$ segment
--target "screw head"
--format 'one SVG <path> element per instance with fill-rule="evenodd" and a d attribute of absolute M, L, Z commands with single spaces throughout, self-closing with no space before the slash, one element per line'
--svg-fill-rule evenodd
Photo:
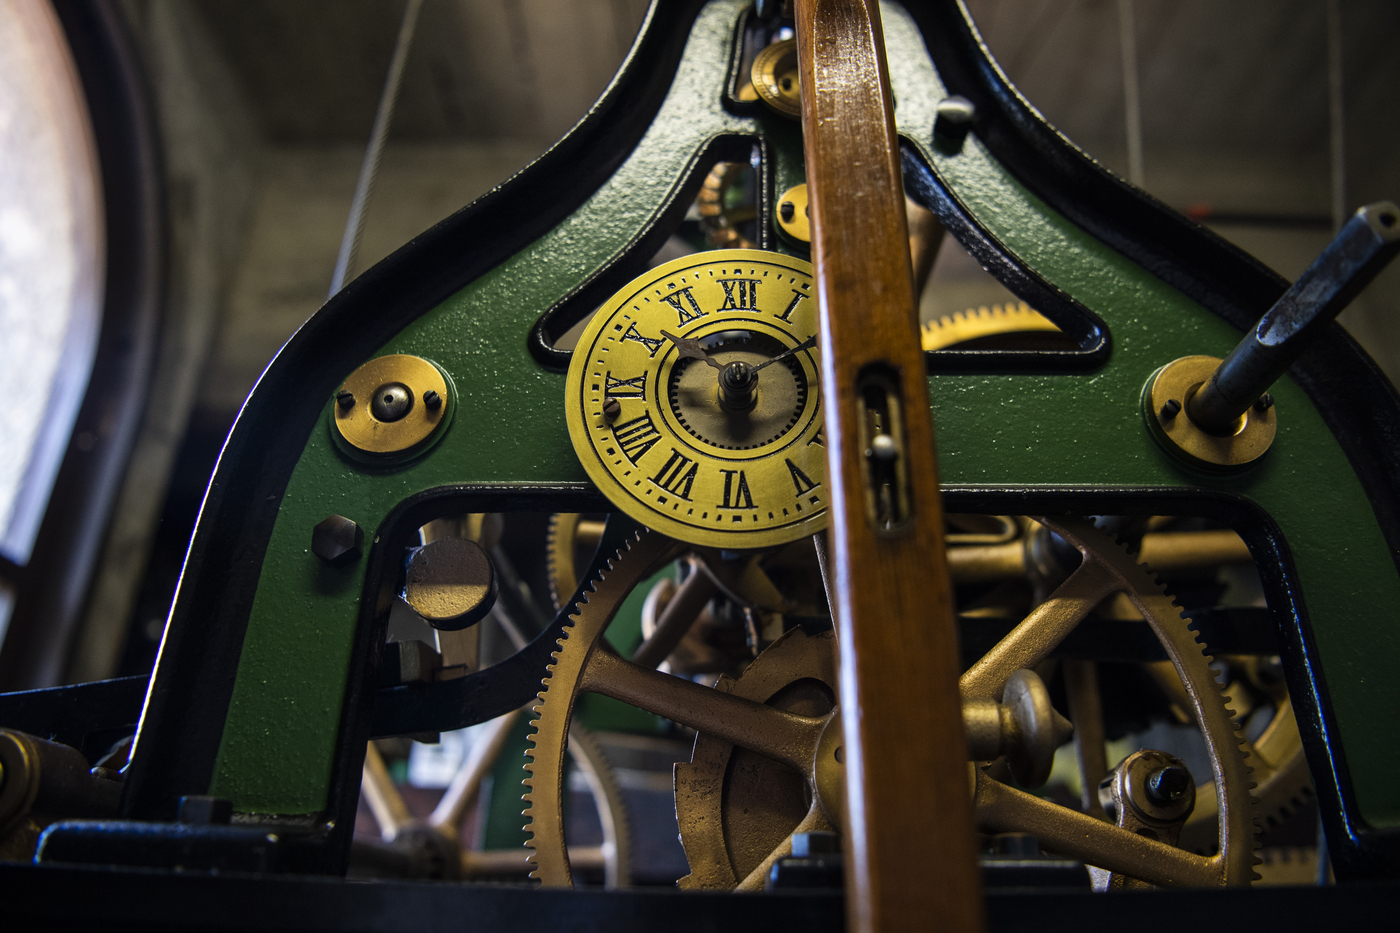
<path fill-rule="evenodd" d="M 363 531 L 354 521 L 339 515 L 331 515 L 313 527 L 312 544 L 312 552 L 320 559 L 334 566 L 345 566 L 359 559 L 362 553 L 363 543 Z"/>
<path fill-rule="evenodd" d="M 872 441 L 868 456 L 881 461 L 892 461 L 898 457 L 898 448 L 893 438 L 888 434 L 880 433 Z"/>
<path fill-rule="evenodd" d="M 1180 401 L 1176 399 L 1169 399 L 1163 405 L 1160 412 L 1162 420 L 1170 420 L 1176 417 L 1182 409 L 1182 405 Z"/>
<path fill-rule="evenodd" d="M 337 393 L 336 398 L 337 402 L 342 409 L 347 409 L 353 406 L 355 402 L 355 397 L 352 392 L 346 390 L 342 390 Z"/>
<path fill-rule="evenodd" d="M 954 95 L 940 101 L 936 108 L 936 116 L 933 129 L 936 135 L 959 143 L 971 127 L 976 115 L 976 107 L 972 102 L 962 96 Z"/>
<path fill-rule="evenodd" d="M 619 401 L 615 398 L 609 398 L 604 402 L 602 410 L 605 418 L 610 421 L 615 420 L 621 414 L 621 406 Z"/>
<path fill-rule="evenodd" d="M 1146 793 L 1150 800 L 1159 806 L 1170 806 L 1180 801 L 1192 787 L 1194 782 L 1190 773 L 1186 768 L 1178 766 L 1166 766 L 1151 772 L 1146 781 Z"/>
<path fill-rule="evenodd" d="M 795 205 L 790 201 L 784 201 L 780 206 L 780 214 L 784 222 L 791 222 L 795 215 Z"/>
<path fill-rule="evenodd" d="M 411 410 L 413 403 L 413 394 L 403 383 L 393 382 L 380 386 L 375 392 L 370 407 L 371 415 L 380 422 L 391 423 L 400 420 Z"/>
<path fill-rule="evenodd" d="M 1271 394 L 1266 392 L 1257 399 L 1254 407 L 1261 413 L 1273 407 L 1274 401 Z"/>
<path fill-rule="evenodd" d="M 429 390 L 423 394 L 423 402 L 429 410 L 436 410 L 441 407 L 442 399 L 440 395 L 435 390 Z"/>

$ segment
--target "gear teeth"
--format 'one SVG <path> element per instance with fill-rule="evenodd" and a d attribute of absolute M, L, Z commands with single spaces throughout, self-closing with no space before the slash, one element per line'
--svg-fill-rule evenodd
<path fill-rule="evenodd" d="M 610 612 L 623 600 L 652 561 L 664 553 L 669 539 L 638 530 L 627 535 L 610 558 L 604 560 L 576 592 L 576 600 L 572 604 L 541 681 L 541 688 L 531 709 L 535 716 L 529 724 L 524 801 L 529 804 L 523 811 L 528 863 L 535 866 L 529 877 L 546 884 L 563 885 L 571 884 L 561 822 L 562 801 L 558 799 L 557 783 L 568 744 L 568 714 L 551 714 L 550 691 L 573 694 L 584 669 L 573 646 L 576 639 L 584 652 L 600 638 Z M 631 563 L 636 580 L 618 568 L 626 561 Z M 617 570 L 621 579 L 607 580 Z M 580 633 L 578 625 L 589 623 Z M 547 738 L 540 740 L 548 728 Z"/>

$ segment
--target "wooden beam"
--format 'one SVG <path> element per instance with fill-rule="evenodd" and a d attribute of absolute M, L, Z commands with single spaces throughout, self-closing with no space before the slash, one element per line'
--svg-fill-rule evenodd
<path fill-rule="evenodd" d="M 831 512 L 830 538 L 837 604 L 846 772 L 846 858 L 848 921 L 851 931 L 976 931 L 984 927 L 958 681 L 959 670 L 928 390 L 911 277 L 901 172 L 877 0 L 799 0 L 796 7 L 804 134 L 816 273 Z"/>

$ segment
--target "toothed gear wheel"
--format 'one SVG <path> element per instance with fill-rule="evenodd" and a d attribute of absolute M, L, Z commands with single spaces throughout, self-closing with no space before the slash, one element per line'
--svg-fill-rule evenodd
<path fill-rule="evenodd" d="M 987 773 L 988 763 L 971 766 L 975 819 L 982 832 L 1030 832 L 1047 848 L 1112 871 L 1160 885 L 1248 885 L 1254 876 L 1254 804 L 1245 749 L 1209 665 L 1211 660 L 1162 585 L 1118 543 L 1083 521 L 1045 522 L 1083 554 L 1083 564 L 1017 628 L 962 676 L 960 687 L 964 700 L 998 699 L 1012 672 L 1039 664 L 1102 600 L 1121 592 L 1138 608 L 1164 646 L 1190 698 L 1213 764 L 1220 853 L 1202 856 L 1140 836 L 998 782 Z M 588 595 L 562 638 L 540 695 L 532 740 L 527 817 L 536 868 L 532 876 L 551 886 L 572 884 L 562 829 L 562 758 L 569 719 L 596 645 L 620 602 L 666 550 L 667 540 L 645 531 L 628 544 L 589 587 Z M 791 845 L 789 835 L 740 884 L 746 886 Z M 794 832 L 816 829 L 823 808 L 813 804 Z M 694 772 L 678 782 L 678 788 L 698 786 Z M 723 790 L 715 801 L 713 790 L 707 794 L 716 810 L 723 805 Z M 738 875 L 731 862 L 728 882 Z"/>
<path fill-rule="evenodd" d="M 1033 332 L 1059 332 L 1058 327 L 1024 302 L 1013 304 L 985 306 L 972 308 L 930 320 L 923 325 L 921 333 L 922 348 L 926 352 L 942 349 L 983 337 L 1010 333 Z"/>
<path fill-rule="evenodd" d="M 573 707 L 589 656 L 627 594 L 648 574 L 654 562 L 667 553 L 672 542 L 663 536 L 644 530 L 628 537 L 621 549 L 606 565 L 601 575 L 590 579 L 576 611 L 572 614 L 545 677 L 539 703 L 532 707 L 538 718 L 533 721 L 528 756 L 524 815 L 533 868 L 529 876 L 551 886 L 572 886 L 572 879 L 563 830 L 564 773 L 563 762 L 569 739 Z M 545 700 L 555 682 L 561 685 L 552 704 Z"/>

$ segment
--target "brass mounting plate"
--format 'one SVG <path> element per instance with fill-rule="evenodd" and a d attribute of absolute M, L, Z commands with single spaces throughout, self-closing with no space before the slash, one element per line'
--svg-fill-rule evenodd
<path fill-rule="evenodd" d="M 334 432 L 349 454 L 380 460 L 427 449 L 429 440 L 450 420 L 455 400 L 445 375 L 434 363 L 420 357 L 404 354 L 392 354 L 373 359 L 360 366 L 346 380 L 337 394 L 348 392 L 354 397 L 350 404 L 333 403 L 332 421 Z M 406 387 L 412 395 L 411 407 L 400 419 L 383 422 L 374 416 L 371 406 L 375 394 L 384 387 L 396 383 Z M 424 401 L 428 392 L 436 392 L 439 404 L 431 406 Z"/>
<path fill-rule="evenodd" d="M 1231 434 L 1222 436 L 1208 433 L 1193 422 L 1189 414 L 1190 400 L 1222 362 L 1219 358 L 1200 355 L 1179 358 L 1156 371 L 1147 381 L 1142 396 L 1143 417 L 1153 436 L 1164 450 L 1190 465 L 1217 472 L 1243 468 L 1257 460 L 1270 448 L 1276 433 L 1276 415 L 1273 407 L 1253 406 L 1241 416 Z"/>

